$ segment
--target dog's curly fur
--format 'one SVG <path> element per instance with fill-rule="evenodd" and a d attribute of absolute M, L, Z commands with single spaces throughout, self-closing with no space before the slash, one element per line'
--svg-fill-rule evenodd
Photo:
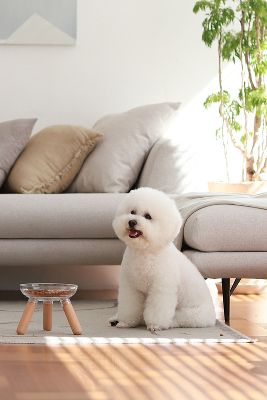
<path fill-rule="evenodd" d="M 110 324 L 119 327 L 133 327 L 145 324 L 150 331 L 178 327 L 202 327 L 213 326 L 216 320 L 215 311 L 210 293 L 204 279 L 194 265 L 175 246 L 173 242 L 182 225 L 182 218 L 174 202 L 165 193 L 149 188 L 140 188 L 129 193 L 119 206 L 113 222 L 113 227 L 117 235 L 127 245 L 122 262 L 120 278 L 118 304 L 118 313 L 110 320 Z"/>

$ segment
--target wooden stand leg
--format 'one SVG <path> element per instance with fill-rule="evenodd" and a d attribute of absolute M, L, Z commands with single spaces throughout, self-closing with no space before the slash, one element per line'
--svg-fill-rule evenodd
<path fill-rule="evenodd" d="M 82 334 L 82 330 L 78 319 L 74 309 L 70 301 L 71 300 L 63 300 L 62 303 L 63 309 L 64 311 L 70 326 L 74 335 L 78 335 Z"/>
<path fill-rule="evenodd" d="M 27 331 L 28 326 L 31 319 L 36 306 L 37 301 L 32 299 L 29 299 L 26 305 L 21 318 L 17 327 L 17 329 L 16 331 L 18 335 L 24 335 Z"/>
<path fill-rule="evenodd" d="M 46 301 L 44 302 L 43 303 L 43 329 L 46 331 L 51 331 L 52 329 L 52 314 L 53 302 L 51 301 Z"/>

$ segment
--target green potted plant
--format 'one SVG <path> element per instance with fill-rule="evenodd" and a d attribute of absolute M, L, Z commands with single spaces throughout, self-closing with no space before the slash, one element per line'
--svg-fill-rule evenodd
<path fill-rule="evenodd" d="M 217 45 L 218 53 L 218 91 L 209 95 L 204 103 L 205 107 L 217 104 L 220 118 L 220 126 L 216 133 L 216 138 L 222 141 L 226 162 L 227 176 L 229 182 L 228 145 L 230 143 L 241 153 L 243 161 L 242 172 L 242 184 L 238 186 L 237 191 L 252 191 L 251 186 L 262 187 L 266 183 L 265 190 L 267 192 L 267 132 L 266 128 L 267 116 L 267 93 L 266 88 L 267 66 L 267 0 L 198 0 L 195 4 L 193 9 L 194 13 L 204 12 L 202 39 L 207 46 Z M 233 63 L 239 67 L 239 89 L 237 93 L 233 93 L 224 85 L 223 72 L 223 61 Z M 213 191 L 226 191 L 225 185 L 217 190 L 213 187 Z M 229 191 L 235 191 L 232 185 Z"/>

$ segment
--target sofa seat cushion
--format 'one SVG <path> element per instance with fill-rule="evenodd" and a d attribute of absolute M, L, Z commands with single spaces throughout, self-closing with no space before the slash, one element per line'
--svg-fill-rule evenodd
<path fill-rule="evenodd" d="M 107 193 L 79 194 L 63 193 L 65 194 L 0 194 L 0 239 L 35 239 L 58 238 L 82 239 L 117 238 L 112 227 L 112 222 L 117 206 L 126 194 Z"/>
<path fill-rule="evenodd" d="M 184 229 L 184 239 L 186 243 L 190 248 L 205 252 L 230 252 L 247 251 L 245 252 L 267 251 L 267 210 L 236 205 L 212 205 L 198 210 L 191 215 L 186 221 Z"/>
<path fill-rule="evenodd" d="M 0 266 L 20 266 L 24 267 L 37 266 L 79 265 L 116 265 L 120 264 L 125 248 L 124 243 L 117 239 L 23 239 L 0 239 Z"/>

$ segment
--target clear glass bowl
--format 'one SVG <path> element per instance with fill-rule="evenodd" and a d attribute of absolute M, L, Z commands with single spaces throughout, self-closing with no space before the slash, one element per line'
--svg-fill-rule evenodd
<path fill-rule="evenodd" d="M 49 300 L 53 301 L 60 300 L 65 300 L 70 298 L 76 293 L 78 286 L 74 284 L 50 283 L 25 283 L 20 285 L 20 289 L 23 294 L 27 297 L 42 301 Z"/>

